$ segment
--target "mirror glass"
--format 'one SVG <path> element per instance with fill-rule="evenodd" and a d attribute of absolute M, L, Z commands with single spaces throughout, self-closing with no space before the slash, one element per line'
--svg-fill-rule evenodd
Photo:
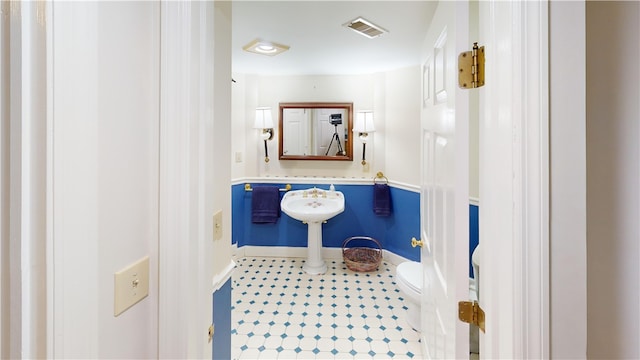
<path fill-rule="evenodd" d="M 279 110 L 279 159 L 284 160 L 340 160 L 353 161 L 352 140 L 350 133 L 353 126 L 353 103 L 280 103 Z"/>

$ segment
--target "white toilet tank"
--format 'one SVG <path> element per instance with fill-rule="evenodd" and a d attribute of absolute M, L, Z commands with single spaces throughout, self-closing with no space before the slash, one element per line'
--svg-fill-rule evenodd
<path fill-rule="evenodd" d="M 411 289 L 414 293 L 421 294 L 422 292 L 422 270 L 421 263 L 410 261 L 401 263 L 396 270 L 396 280 Z"/>

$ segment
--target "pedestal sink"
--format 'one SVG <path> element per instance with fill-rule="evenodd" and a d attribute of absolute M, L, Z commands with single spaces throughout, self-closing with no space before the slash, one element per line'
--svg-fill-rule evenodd
<path fill-rule="evenodd" d="M 291 191 L 285 194 L 281 202 L 281 209 L 287 215 L 308 225 L 308 257 L 306 262 L 303 266 L 303 270 L 309 274 L 322 274 L 326 272 L 327 267 L 321 255 L 322 243 L 322 223 L 344 211 L 344 196 L 342 192 L 336 191 L 327 191 L 315 188 L 310 189 Z"/>

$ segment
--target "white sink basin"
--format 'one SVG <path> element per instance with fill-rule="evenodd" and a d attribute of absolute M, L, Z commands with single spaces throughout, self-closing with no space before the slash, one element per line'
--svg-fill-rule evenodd
<path fill-rule="evenodd" d="M 304 190 L 290 191 L 286 193 L 281 202 L 281 208 L 284 213 L 293 218 L 306 223 L 308 228 L 307 250 L 308 256 L 306 261 L 303 266 L 303 270 L 307 273 L 312 275 L 325 273 L 327 269 L 326 264 L 322 258 L 322 223 L 327 220 L 343 212 L 344 210 L 345 201 L 343 193 L 338 191 L 328 191 L 315 188 Z"/>
<path fill-rule="evenodd" d="M 345 202 L 343 192 L 335 191 L 329 191 L 313 188 L 312 189 L 291 191 L 285 194 L 281 202 L 281 208 L 284 213 L 293 218 L 305 222 L 320 222 L 325 221 L 343 212 Z"/>

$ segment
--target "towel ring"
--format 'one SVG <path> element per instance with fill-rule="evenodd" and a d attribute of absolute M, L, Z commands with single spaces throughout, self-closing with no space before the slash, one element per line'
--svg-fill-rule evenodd
<path fill-rule="evenodd" d="M 388 179 L 382 172 L 378 172 L 373 180 L 374 184 L 378 183 L 376 181 L 376 180 L 380 180 L 380 181 L 384 180 L 384 184 L 388 184 L 389 180 Z"/>

